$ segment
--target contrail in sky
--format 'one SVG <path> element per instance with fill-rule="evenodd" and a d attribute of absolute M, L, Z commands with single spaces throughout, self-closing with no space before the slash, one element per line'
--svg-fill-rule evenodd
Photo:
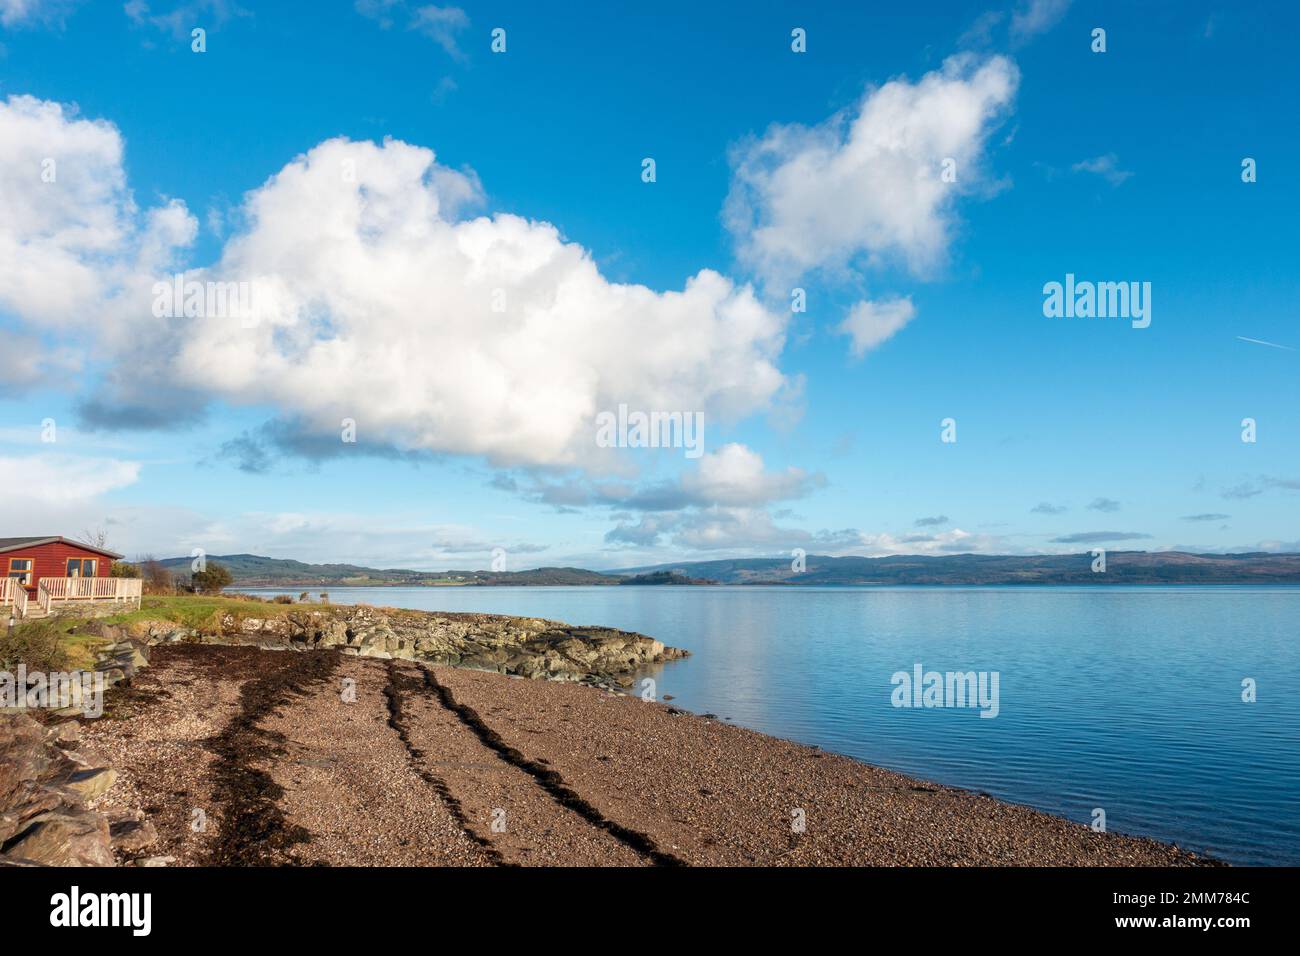
<path fill-rule="evenodd" d="M 1269 342 L 1262 340 L 1255 339 L 1242 336 L 1236 336 L 1239 340 L 1247 342 L 1290 351 L 1295 351 L 1296 349 L 1292 347 Z"/>

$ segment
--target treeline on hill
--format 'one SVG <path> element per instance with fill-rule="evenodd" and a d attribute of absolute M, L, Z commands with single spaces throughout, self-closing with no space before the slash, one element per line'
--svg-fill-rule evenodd
<path fill-rule="evenodd" d="M 116 560 L 111 567 L 111 577 L 142 578 L 144 593 L 152 595 L 166 595 L 182 593 L 218 593 L 233 583 L 234 578 L 230 570 L 218 563 L 206 562 L 197 570 L 193 570 L 191 564 L 185 564 L 186 573 L 178 572 L 152 556 L 146 556 L 137 563 Z"/>
<path fill-rule="evenodd" d="M 1300 554 L 1195 554 L 1180 552 L 1108 551 L 1104 573 L 1094 572 L 1095 554 L 893 556 L 876 558 L 806 555 L 800 571 L 789 557 L 688 562 L 625 569 L 606 573 L 571 567 L 550 567 L 519 571 L 415 571 L 407 569 L 378 569 L 346 564 L 317 564 L 245 554 L 212 556 L 207 559 L 210 574 L 214 565 L 230 573 L 230 584 L 239 587 L 515 586 L 696 585 L 935 585 L 1300 584 Z M 214 578 L 193 576 L 189 558 L 174 558 L 141 564 L 148 586 L 190 589 L 213 586 Z"/>
<path fill-rule="evenodd" d="M 377 569 L 348 564 L 308 564 L 300 561 L 245 554 L 211 556 L 207 559 L 209 569 L 215 564 L 231 574 L 230 585 L 241 587 L 305 587 L 428 586 L 587 586 L 716 584 L 713 580 L 692 577 L 677 569 L 658 569 L 642 574 L 611 574 L 573 567 L 547 567 L 517 571 L 453 571 L 431 572 L 402 569 Z M 145 576 L 147 581 L 156 576 L 160 588 L 165 577 L 180 578 L 187 588 L 192 576 L 190 558 L 170 558 L 155 561 L 160 568 Z"/>
<path fill-rule="evenodd" d="M 615 585 L 621 583 L 621 577 L 578 568 L 550 567 L 511 572 L 475 571 L 418 571 L 407 569 L 378 569 L 349 564 L 310 564 L 300 561 L 247 554 L 208 556 L 209 565 L 215 562 L 230 571 L 235 585 L 242 587 L 271 587 L 324 586 L 347 587 L 388 586 L 468 586 L 533 585 L 537 586 L 586 585 Z M 188 578 L 191 558 L 166 558 L 159 562 L 166 571 Z"/>
<path fill-rule="evenodd" d="M 1060 555 L 911 555 L 874 558 L 807 555 L 799 571 L 791 558 L 746 559 L 696 562 L 623 570 L 623 574 L 673 569 L 732 585 L 895 585 L 1042 585 L 1065 584 L 1088 585 L 1141 584 L 1300 584 L 1300 553 L 1195 554 L 1182 552 L 1107 551 L 1104 571 L 1096 571 L 1097 556 L 1092 552 Z"/>
<path fill-rule="evenodd" d="M 719 581 L 702 578 L 694 578 L 687 575 L 678 570 L 665 570 L 656 571 L 619 578 L 617 583 L 621 585 L 643 586 L 648 585 L 672 585 L 676 586 L 691 585 L 717 585 Z"/>

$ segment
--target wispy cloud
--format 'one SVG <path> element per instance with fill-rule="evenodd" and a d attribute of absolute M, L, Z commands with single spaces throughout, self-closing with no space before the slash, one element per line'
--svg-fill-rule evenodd
<path fill-rule="evenodd" d="M 23 488 L 22 499 L 52 504 L 65 504 L 84 501 L 133 484 L 137 481 L 141 467 L 139 462 L 112 458 L 90 457 L 51 453 L 0 457 L 0 485 L 7 488 Z"/>
<path fill-rule="evenodd" d="M 1073 0 L 1022 0 L 1013 10 L 989 10 L 980 14 L 957 42 L 960 47 L 986 47 L 1002 41 L 1013 47 L 1023 46 L 1036 37 L 1047 32 L 1065 16 Z"/>
<path fill-rule="evenodd" d="M 1011 32 L 1014 37 L 1025 39 L 1041 34 L 1049 30 L 1064 17 L 1071 4 L 1071 0 L 1023 0 L 1011 18 Z"/>
<path fill-rule="evenodd" d="M 870 301 L 860 301 L 853 306 L 844 320 L 838 327 L 837 332 L 851 336 L 850 351 L 855 358 L 860 358 L 893 336 L 915 317 L 915 308 L 911 300 L 907 297 L 874 302 Z"/>
<path fill-rule="evenodd" d="M 1121 503 L 1114 499 L 1103 497 L 1098 497 L 1086 506 L 1088 509 L 1105 513 L 1113 513 L 1121 510 Z"/>
<path fill-rule="evenodd" d="M 123 8 L 128 17 L 138 26 L 150 26 L 167 33 L 178 39 L 189 37 L 192 30 L 197 27 L 210 31 L 215 27 L 219 27 L 233 18 L 252 17 L 251 13 L 230 0 L 193 0 L 173 5 L 168 9 L 157 13 L 146 0 L 128 0 Z"/>
<path fill-rule="evenodd" d="M 1263 492 L 1263 489 L 1248 482 L 1244 482 L 1235 486 L 1225 489 L 1221 492 L 1221 496 L 1226 499 L 1235 499 L 1242 500 L 1257 496 Z"/>
<path fill-rule="evenodd" d="M 464 59 L 464 54 L 456 41 L 456 34 L 469 26 L 469 18 L 463 9 L 451 6 L 443 7 L 428 5 L 416 8 L 409 28 L 426 36 L 433 40 L 455 59 Z"/>
<path fill-rule="evenodd" d="M 457 34 L 470 26 L 470 20 L 464 9 L 454 6 L 438 6 L 432 4 L 413 6 L 405 0 L 356 0 L 354 8 L 359 14 L 374 21 L 384 30 L 390 29 L 399 21 L 406 23 L 406 29 L 422 34 L 436 43 L 455 60 L 462 60 L 466 58 L 457 41 Z"/>
<path fill-rule="evenodd" d="M 766 509 L 718 507 L 691 513 L 667 515 L 646 515 L 638 524 L 621 524 L 606 534 L 606 544 L 639 548 L 657 548 L 666 538 L 674 548 L 700 552 L 726 552 L 770 555 L 775 548 L 789 554 L 787 549 L 800 547 L 811 553 L 840 555 L 939 554 L 1006 552 L 1008 548 L 1007 540 L 988 535 L 975 534 L 956 528 L 940 532 L 898 535 L 866 532 L 852 529 L 809 531 L 801 528 L 778 525 Z"/>
<path fill-rule="evenodd" d="M 85 0 L 0 0 L 0 25 L 9 28 L 40 25 L 62 28 L 68 16 L 78 8 Z"/>
<path fill-rule="evenodd" d="M 924 517 L 916 519 L 914 525 L 918 527 L 923 527 L 940 526 L 948 523 L 948 516 L 944 515 L 937 515 L 939 516 Z"/>
<path fill-rule="evenodd" d="M 1075 163 L 1071 167 L 1072 172 L 1094 174 L 1102 177 L 1113 186 L 1118 186 L 1134 175 L 1132 171 L 1125 170 L 1120 167 L 1117 155 L 1113 153 L 1110 153 Z"/>
<path fill-rule="evenodd" d="M 696 468 L 674 479 L 638 487 L 624 481 L 577 479 L 554 481 L 536 477 L 522 491 L 524 499 L 561 508 L 597 506 L 632 512 L 665 512 L 716 506 L 735 507 L 753 507 L 804 497 L 826 484 L 823 474 L 794 467 L 778 470 L 768 469 L 760 455 L 742 444 L 730 443 L 701 457 Z M 512 491 L 519 485 L 513 478 L 493 479 L 493 487 Z"/>
<path fill-rule="evenodd" d="M 1287 491 L 1295 491 L 1300 490 L 1300 479 L 1281 478 L 1267 475 L 1262 475 L 1253 481 L 1245 481 L 1221 491 L 1221 498 L 1242 500 L 1252 498 L 1262 494 L 1268 489 L 1279 489 Z"/>

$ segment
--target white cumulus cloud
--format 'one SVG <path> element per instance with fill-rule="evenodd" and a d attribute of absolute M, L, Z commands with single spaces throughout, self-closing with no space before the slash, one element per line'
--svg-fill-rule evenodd
<path fill-rule="evenodd" d="M 0 328 L 7 319 L 20 328 L 10 330 L 10 343 L 22 343 L 24 358 L 0 361 L 0 391 L 35 384 L 49 368 L 73 368 L 94 343 L 87 337 L 101 334 L 109 341 L 122 331 L 125 290 L 150 286 L 150 275 L 171 259 L 176 247 L 192 241 L 196 224 L 181 204 L 173 202 L 141 213 L 125 181 L 122 137 L 111 123 L 77 117 L 76 108 L 17 94 L 0 103 L 0 243 Z"/>
<path fill-rule="evenodd" d="M 181 330 L 167 370 L 174 382 L 239 402 L 267 402 L 322 433 L 337 433 L 341 418 L 356 419 L 359 435 L 403 448 L 486 456 L 493 464 L 585 466 L 596 461 L 594 416 L 625 402 L 630 408 L 698 411 L 730 418 L 764 407 L 785 381 L 774 362 L 782 344 L 783 320 L 759 304 L 752 292 L 707 269 L 690 278 L 681 291 L 660 292 L 605 280 L 585 249 L 562 238 L 554 226 L 508 214 L 455 220 L 456 208 L 480 198 L 476 179 L 437 164 L 432 151 L 392 140 L 378 145 L 339 139 L 323 143 L 287 166 L 247 199 L 248 230 L 229 242 L 215 276 L 248 279 L 274 290 L 272 314 L 254 330 L 226 320 L 189 323 Z M 355 169 L 354 182 L 339 174 Z"/>
<path fill-rule="evenodd" d="M 428 148 L 398 142 L 326 141 L 294 160 L 245 198 L 242 230 L 231 236 L 214 266 L 186 271 L 185 281 L 248 283 L 256 321 L 241 313 L 194 316 L 154 315 L 154 284 L 169 279 L 174 252 L 194 239 L 198 221 L 178 201 L 141 213 L 135 208 L 123 174 L 121 137 L 110 124 L 79 119 L 61 105 L 17 96 L 0 113 L 0 198 L 16 212 L 0 224 L 0 258 L 23 266 L 0 274 L 0 309 L 44 334 L 60 323 L 100 334 L 101 354 L 118 359 L 93 404 L 93 422 L 146 424 L 185 419 L 207 400 L 270 407 L 304 433 L 338 442 L 343 419 L 355 420 L 358 441 L 402 450 L 482 456 L 494 465 L 553 466 L 610 472 L 629 470 L 625 452 L 596 447 L 595 417 L 624 403 L 632 409 L 703 412 L 707 422 L 733 420 L 766 408 L 787 382 L 775 363 L 783 345 L 785 314 L 762 306 L 750 288 L 702 269 L 674 291 L 613 282 L 602 276 L 588 251 L 547 223 L 504 214 L 461 217 L 462 210 L 483 204 L 483 192 L 474 173 L 443 167 Z M 58 192 L 33 199 L 45 155 L 60 157 Z M 13 379 L 30 378 L 30 368 L 15 368 Z M 139 411 L 164 404 L 167 414 Z"/>
<path fill-rule="evenodd" d="M 762 137 L 739 146 L 733 157 L 735 175 L 725 214 L 742 259 L 770 282 L 779 284 L 816 269 L 839 272 L 860 263 L 874 264 L 896 256 L 917 274 L 927 272 L 942 261 L 953 232 L 955 198 L 981 181 L 980 166 L 986 137 L 1015 95 L 1019 72 L 1009 59 L 999 56 L 983 59 L 963 53 L 914 83 L 899 78 L 866 92 L 860 102 L 815 126 L 773 125 Z M 955 161 L 956 182 L 942 181 L 943 163 L 949 159 Z"/>
<path fill-rule="evenodd" d="M 801 496 L 822 479 L 796 467 L 774 472 L 767 470 L 761 455 L 742 444 L 730 443 L 702 457 L 696 470 L 683 475 L 680 486 L 693 503 L 737 506 L 757 504 Z"/>
<path fill-rule="evenodd" d="M 122 139 L 112 124 L 75 118 L 75 111 L 28 96 L 12 96 L 0 104 L 0 210 L 0 263 L 0 306 L 31 315 L 46 312 L 51 321 L 70 321 L 103 291 L 99 262 L 114 255 L 125 244 L 134 210 L 122 170 Z"/>

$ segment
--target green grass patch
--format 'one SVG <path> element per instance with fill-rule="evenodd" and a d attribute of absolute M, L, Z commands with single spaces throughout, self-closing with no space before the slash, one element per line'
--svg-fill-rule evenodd
<path fill-rule="evenodd" d="M 63 633 L 63 645 L 75 669 L 93 669 L 96 662 L 96 650 L 110 642 L 99 637 L 87 634 L 71 633 Z"/>
<path fill-rule="evenodd" d="M 130 625 L 138 622 L 163 620 L 173 622 L 182 627 L 215 632 L 225 614 L 234 615 L 236 619 L 277 617 L 284 616 L 300 606 L 216 595 L 180 595 L 176 596 L 144 596 L 140 608 L 101 619 L 108 624 Z"/>
<path fill-rule="evenodd" d="M 0 632 L 0 669 L 11 670 L 21 661 L 31 670 L 54 671 L 92 669 L 96 661 L 95 650 L 108 642 L 93 634 L 73 633 L 79 624 L 85 623 L 82 619 L 57 617 L 24 623 L 15 627 L 12 632 Z"/>
<path fill-rule="evenodd" d="M 56 671 L 93 668 L 96 662 L 96 650 L 112 642 L 91 632 L 97 623 L 122 626 L 129 630 L 133 624 L 150 621 L 170 621 L 180 627 L 218 634 L 223 616 L 232 615 L 237 619 L 280 617 L 308 606 L 217 595 L 178 595 L 174 596 L 144 596 L 140 608 L 110 616 L 92 619 L 66 615 L 32 621 L 18 625 L 10 632 L 0 624 L 0 670 L 13 670 L 19 662 L 25 663 L 29 670 Z"/>

